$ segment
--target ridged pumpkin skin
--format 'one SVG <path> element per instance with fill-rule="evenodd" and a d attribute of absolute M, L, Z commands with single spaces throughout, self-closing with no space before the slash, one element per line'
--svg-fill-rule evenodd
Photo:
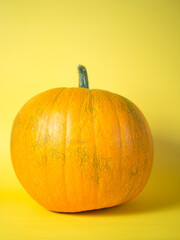
<path fill-rule="evenodd" d="M 19 180 L 28 193 L 40 204 L 50 210 L 60 212 L 77 212 L 95 209 L 105 208 L 121 204 L 134 198 L 144 187 L 150 175 L 152 165 L 153 153 L 152 139 L 149 127 L 143 115 L 137 107 L 131 102 L 125 98 L 107 91 L 99 90 L 91 90 L 84 88 L 58 88 L 49 90 L 38 95 L 28 101 L 18 114 L 13 125 L 11 139 L 11 156 L 14 169 Z"/>

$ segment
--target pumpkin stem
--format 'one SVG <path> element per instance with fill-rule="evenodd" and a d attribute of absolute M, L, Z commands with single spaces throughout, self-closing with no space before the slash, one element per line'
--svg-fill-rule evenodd
<path fill-rule="evenodd" d="M 79 87 L 85 88 L 89 88 L 88 79 L 87 72 L 85 67 L 79 64 L 78 66 L 79 78 Z"/>

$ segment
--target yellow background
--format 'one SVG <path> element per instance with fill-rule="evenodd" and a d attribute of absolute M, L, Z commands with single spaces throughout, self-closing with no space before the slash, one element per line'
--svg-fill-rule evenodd
<path fill-rule="evenodd" d="M 180 1 L 172 0 L 103 0 L 58 0 L 44 1 L 33 0 L 29 1 L 17 0 L 0 0 L 0 145 L 0 239 L 36 240 L 55 239 L 97 239 L 101 240 L 132 239 L 180 239 L 180 233 L 178 229 L 180 225 L 180 124 L 180 56 Z M 73 87 L 78 86 L 77 64 L 84 64 L 87 68 L 91 88 L 98 88 L 108 90 L 124 96 L 137 104 L 147 118 L 153 134 L 155 149 L 155 156 L 153 169 L 151 177 L 143 192 L 134 200 L 124 205 L 109 209 L 77 214 L 56 214 L 48 211 L 40 206 L 28 196 L 17 180 L 10 161 L 9 144 L 11 127 L 14 117 L 24 103 L 35 94 L 54 87 Z"/>

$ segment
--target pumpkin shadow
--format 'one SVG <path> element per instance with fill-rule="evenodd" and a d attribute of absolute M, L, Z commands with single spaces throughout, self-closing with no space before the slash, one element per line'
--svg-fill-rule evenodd
<path fill-rule="evenodd" d="M 173 143 L 157 137 L 154 140 L 154 162 L 152 171 L 151 176 L 145 188 L 134 200 L 130 201 L 125 204 L 118 206 L 104 209 L 85 212 L 77 213 L 76 214 L 84 216 L 100 216 L 131 214 L 139 214 L 147 212 L 158 211 L 169 208 L 175 205 L 180 205 L 180 195 L 179 191 L 180 179 L 180 148 L 177 143 Z"/>

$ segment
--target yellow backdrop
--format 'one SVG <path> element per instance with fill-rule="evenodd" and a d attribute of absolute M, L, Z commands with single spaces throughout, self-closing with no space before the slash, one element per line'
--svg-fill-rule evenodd
<path fill-rule="evenodd" d="M 76 0 L 51 0 L 33 0 L 29 1 L 15 0 L 0 0 L 0 108 L 1 112 L 0 123 L 0 239 L 31 239 L 80 239 L 113 239 L 180 239 L 180 233 L 178 229 L 180 222 L 180 196 L 179 192 L 180 178 L 180 147 L 180 73 L 179 69 L 180 57 L 180 14 L 180 1 L 176 0 Z M 73 87 L 78 86 L 77 64 L 86 65 L 88 72 L 90 87 L 108 90 L 125 96 L 138 105 L 148 120 L 154 138 L 155 152 L 154 166 L 151 177 L 145 189 L 136 199 L 122 206 L 109 209 L 77 214 L 55 214 L 44 209 L 28 196 L 19 183 L 14 173 L 10 159 L 9 144 L 11 127 L 14 117 L 24 103 L 35 94 L 54 87 Z"/>

